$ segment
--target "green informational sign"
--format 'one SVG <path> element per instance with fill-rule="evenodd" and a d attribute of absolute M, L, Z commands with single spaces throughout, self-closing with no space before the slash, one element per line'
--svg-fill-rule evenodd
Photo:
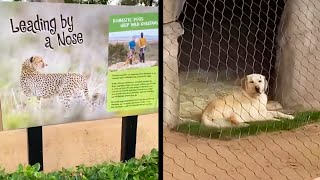
<path fill-rule="evenodd" d="M 139 109 L 149 109 L 158 107 L 157 101 L 158 97 L 158 67 L 151 67 L 149 68 L 133 69 L 124 71 L 112 72 L 108 73 L 108 82 L 107 86 L 109 87 L 108 96 L 109 97 L 107 103 L 108 111 L 120 111 Z"/>
<path fill-rule="evenodd" d="M 138 14 L 122 15 L 115 15 L 110 18 L 109 32 L 118 32 L 122 31 L 139 30 L 154 29 L 158 29 L 158 13 L 146 13 L 142 14 Z"/>
<path fill-rule="evenodd" d="M 109 53 L 108 64 L 107 87 L 107 112 L 114 112 L 120 115 L 138 115 L 158 111 L 158 28 L 158 13 L 141 13 L 139 14 L 128 14 L 111 16 L 109 22 Z"/>

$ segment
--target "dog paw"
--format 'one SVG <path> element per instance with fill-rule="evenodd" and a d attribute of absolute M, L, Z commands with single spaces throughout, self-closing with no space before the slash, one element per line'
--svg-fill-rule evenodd
<path fill-rule="evenodd" d="M 286 118 L 291 120 L 294 119 L 294 116 L 290 115 L 287 115 Z"/>
<path fill-rule="evenodd" d="M 246 123 L 241 123 L 237 125 L 239 126 L 237 127 L 248 127 L 250 125 Z"/>
<path fill-rule="evenodd" d="M 271 120 L 276 121 L 281 121 L 281 120 L 277 118 L 274 118 Z"/>

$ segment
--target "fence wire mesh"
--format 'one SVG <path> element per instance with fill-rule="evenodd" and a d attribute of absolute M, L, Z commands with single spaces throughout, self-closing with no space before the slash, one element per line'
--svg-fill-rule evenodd
<path fill-rule="evenodd" d="M 320 0 L 186 0 L 183 5 L 182 12 L 178 13 L 169 5 L 164 2 L 164 15 L 174 17 L 178 14 L 176 22 L 164 22 L 164 124 L 171 129 L 164 132 L 164 150 L 163 154 L 164 162 L 164 179 L 233 179 L 237 180 L 244 179 L 313 179 L 320 176 L 320 128 L 319 124 L 320 94 L 319 67 Z M 254 73 L 264 76 L 255 75 L 247 76 Z M 215 102 L 210 107 L 209 102 Z M 269 101 L 264 97 L 266 93 Z"/>

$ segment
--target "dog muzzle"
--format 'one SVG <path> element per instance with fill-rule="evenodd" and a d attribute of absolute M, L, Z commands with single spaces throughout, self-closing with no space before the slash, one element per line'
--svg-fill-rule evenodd
<path fill-rule="evenodd" d="M 261 94 L 260 89 L 259 87 L 255 87 L 256 92 L 260 94 Z"/>

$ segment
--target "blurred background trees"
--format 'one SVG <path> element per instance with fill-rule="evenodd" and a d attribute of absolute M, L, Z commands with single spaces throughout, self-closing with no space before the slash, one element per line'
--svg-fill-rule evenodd
<path fill-rule="evenodd" d="M 0 2 L 3 1 L 14 1 L 33 2 L 47 2 L 66 3 L 70 3 L 87 4 L 97 4 L 116 5 L 120 5 L 139 6 L 153 6 L 157 7 L 158 5 L 159 0 L 0 0 Z"/>

